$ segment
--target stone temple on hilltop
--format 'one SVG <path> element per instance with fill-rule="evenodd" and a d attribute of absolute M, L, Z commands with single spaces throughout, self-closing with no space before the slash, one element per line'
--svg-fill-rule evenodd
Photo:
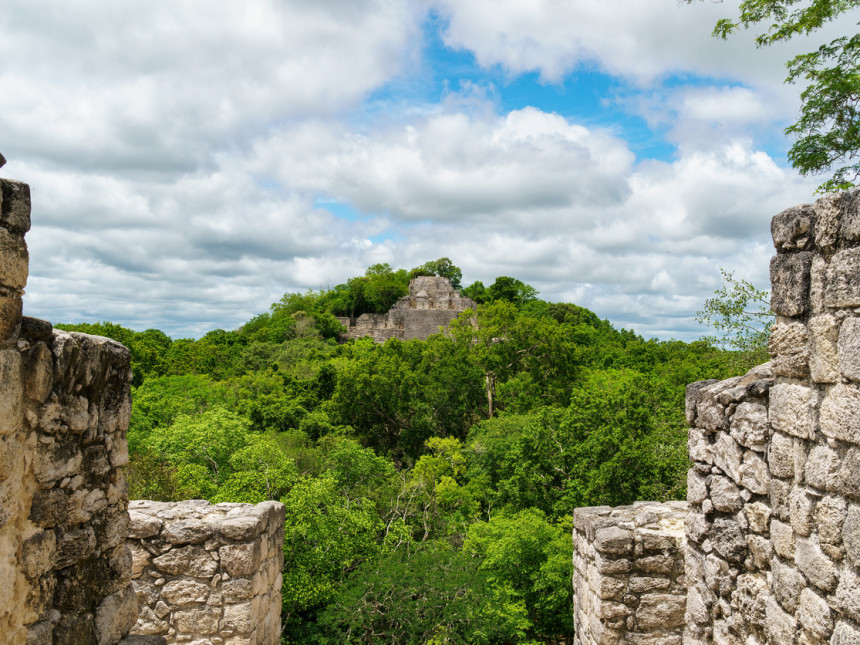
<path fill-rule="evenodd" d="M 409 294 L 396 302 L 389 312 L 383 314 L 373 313 L 366 313 L 354 319 L 343 317 L 338 319 L 347 329 L 346 338 L 372 337 L 375 341 L 380 343 L 392 338 L 403 340 L 426 340 L 429 336 L 438 332 L 466 309 L 476 310 L 477 304 L 471 299 L 463 296 L 454 288 L 448 278 L 429 276 L 420 276 L 411 280 L 409 287 Z"/>

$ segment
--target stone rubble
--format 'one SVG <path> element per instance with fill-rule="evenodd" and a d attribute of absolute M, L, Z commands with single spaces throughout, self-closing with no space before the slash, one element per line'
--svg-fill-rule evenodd
<path fill-rule="evenodd" d="M 129 505 L 128 545 L 132 554 L 132 581 L 141 610 L 132 634 L 165 636 L 167 643 L 192 642 L 196 645 L 277 645 L 280 640 L 280 621 L 285 507 L 277 502 L 264 502 L 257 505 L 226 503 L 212 505 L 205 501 L 194 500 L 173 503 L 132 500 Z"/>

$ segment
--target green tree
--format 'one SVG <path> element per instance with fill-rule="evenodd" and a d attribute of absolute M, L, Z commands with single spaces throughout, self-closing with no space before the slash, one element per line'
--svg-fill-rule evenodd
<path fill-rule="evenodd" d="M 409 272 L 410 279 L 421 275 L 445 277 L 449 279 L 454 289 L 461 289 L 462 272 L 460 268 L 453 264 L 449 258 L 444 257 L 433 261 L 429 261 L 420 266 L 413 269 Z"/>
<path fill-rule="evenodd" d="M 819 187 L 820 191 L 838 190 L 852 186 L 860 174 L 860 56 L 860 34 L 855 33 L 835 39 L 811 52 L 799 55 L 787 62 L 788 73 L 786 83 L 803 83 L 801 114 L 797 122 L 787 128 L 786 133 L 799 137 L 787 154 L 792 165 L 805 175 L 832 172 L 832 176 Z M 860 0 L 744 0 L 739 4 L 739 17 L 721 19 L 713 30 L 716 36 L 726 38 L 740 28 L 748 28 L 755 25 L 767 25 L 767 30 L 756 37 L 757 46 L 765 46 L 810 34 L 843 14 L 860 6 Z"/>
<path fill-rule="evenodd" d="M 724 283 L 720 290 L 715 291 L 715 297 L 706 300 L 702 311 L 697 312 L 697 321 L 710 326 L 717 330 L 719 336 L 704 338 L 716 345 L 737 352 L 733 365 L 737 371 L 744 371 L 769 359 L 768 348 L 771 327 L 774 321 L 774 316 L 770 309 L 768 292 L 760 290 L 745 280 L 734 278 L 733 273 L 720 269 Z"/>

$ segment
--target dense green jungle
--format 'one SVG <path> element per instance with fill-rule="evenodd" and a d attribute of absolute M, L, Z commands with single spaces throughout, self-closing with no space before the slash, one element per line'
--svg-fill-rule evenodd
<path fill-rule="evenodd" d="M 411 276 L 444 275 L 460 288 L 461 271 L 444 258 L 409 271 L 378 265 L 332 289 L 289 294 L 235 331 L 213 330 L 198 339 L 172 339 L 154 328 L 139 333 L 112 323 L 56 325 L 62 329 L 112 337 L 130 348 L 134 378 L 127 475 L 131 499 L 255 502 L 277 499 L 286 505 L 282 614 L 284 643 L 572 643 L 572 515 L 574 507 L 685 498 L 686 444 L 683 397 L 686 383 L 736 374 L 746 367 L 738 352 L 722 350 L 713 343 L 647 340 L 573 304 L 543 302 L 532 287 L 504 275 L 487 287 L 478 282 L 461 290 L 480 304 L 427 341 L 337 340 L 343 329 L 335 317 L 386 310 L 405 293 Z"/>

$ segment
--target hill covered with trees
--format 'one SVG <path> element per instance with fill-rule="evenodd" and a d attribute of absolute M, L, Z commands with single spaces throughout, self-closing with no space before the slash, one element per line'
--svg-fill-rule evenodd
<path fill-rule="evenodd" d="M 173 340 L 159 330 L 136 332 L 109 322 L 56 327 L 116 338 L 131 349 L 134 374 L 128 476 L 131 499 L 237 501 L 254 503 L 273 498 L 287 505 L 283 599 L 284 642 L 538 643 L 571 635 L 571 517 L 575 506 L 629 503 L 637 499 L 683 499 L 687 465 L 683 397 L 686 383 L 706 378 L 724 378 L 737 368 L 737 355 L 704 342 L 646 340 L 574 304 L 544 302 L 532 287 L 504 275 L 487 287 L 477 282 L 462 290 L 480 304 L 476 312 L 465 311 L 446 331 L 422 341 L 374 343 L 366 338 L 339 344 L 340 325 L 334 316 L 385 310 L 406 292 L 410 276 L 443 275 L 459 285 L 461 271 L 444 258 L 409 271 L 378 265 L 330 290 L 288 295 L 235 331 L 213 330 L 198 339 Z"/>

